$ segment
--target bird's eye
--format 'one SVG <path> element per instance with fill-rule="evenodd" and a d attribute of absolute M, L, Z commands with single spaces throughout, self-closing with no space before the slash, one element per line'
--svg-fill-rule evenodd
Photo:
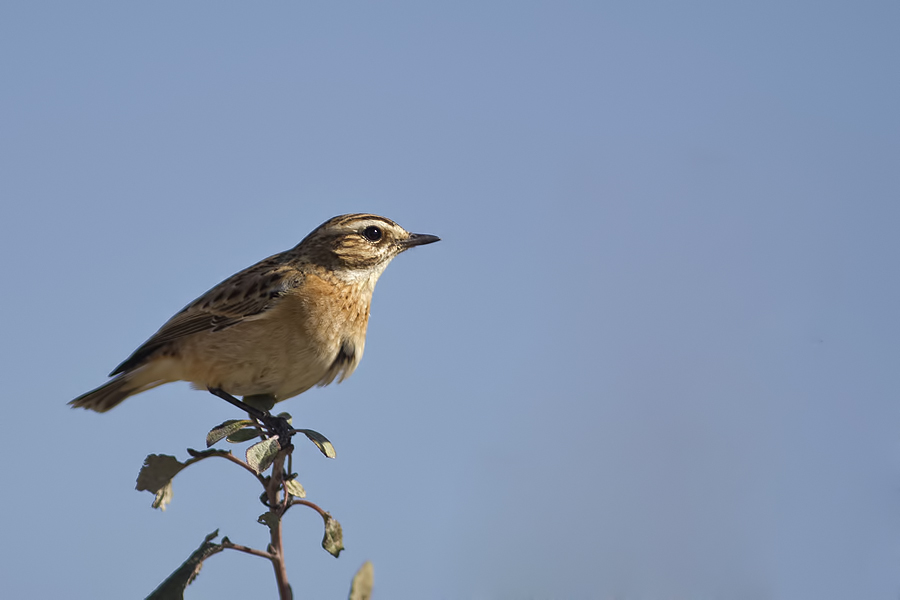
<path fill-rule="evenodd" d="M 377 242 L 381 240 L 383 236 L 382 230 L 376 226 L 369 226 L 364 229 L 362 233 L 365 238 L 372 242 Z"/>

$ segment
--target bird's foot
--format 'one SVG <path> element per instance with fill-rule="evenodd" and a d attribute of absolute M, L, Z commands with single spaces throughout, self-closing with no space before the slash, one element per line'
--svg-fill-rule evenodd
<path fill-rule="evenodd" d="M 277 436 L 281 447 L 286 448 L 291 445 L 291 438 L 295 431 L 287 418 L 271 414 L 270 410 L 274 405 L 274 398 L 268 395 L 245 396 L 243 401 L 238 399 L 221 389 L 209 387 L 208 391 L 214 395 L 225 400 L 235 406 L 248 413 L 249 417 L 259 423 L 269 437 Z"/>
<path fill-rule="evenodd" d="M 281 447 L 286 448 L 291 445 L 291 439 L 295 431 L 288 419 L 279 415 L 271 415 L 267 411 L 263 418 L 259 419 L 263 427 L 270 436 L 270 437 L 277 436 Z"/>

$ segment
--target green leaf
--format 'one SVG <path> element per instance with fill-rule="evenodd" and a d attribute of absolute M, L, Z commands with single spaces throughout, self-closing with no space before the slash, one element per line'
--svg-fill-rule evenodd
<path fill-rule="evenodd" d="M 277 417 L 285 419 L 288 423 L 288 424 L 292 424 L 292 417 L 289 413 L 285 412 L 281 412 L 276 415 Z"/>
<path fill-rule="evenodd" d="M 268 469 L 271 465 L 281 447 L 277 436 L 262 441 L 249 447 L 246 452 L 246 460 L 249 466 L 258 473 L 261 473 Z"/>
<path fill-rule="evenodd" d="M 342 538 L 342 528 L 339 522 L 328 514 L 324 517 L 325 531 L 321 546 L 329 553 L 338 558 L 340 553 L 344 548 Z"/>
<path fill-rule="evenodd" d="M 184 590 L 197 576 L 205 559 L 223 550 L 224 545 L 212 543 L 213 539 L 218 536 L 218 530 L 205 537 L 204 542 L 191 554 L 189 558 L 148 596 L 145 600 L 184 600 Z"/>
<path fill-rule="evenodd" d="M 323 435 L 313 430 L 307 429 L 299 429 L 295 432 L 305 434 L 319 449 L 326 457 L 334 459 L 336 456 L 335 449 L 329 440 Z"/>
<path fill-rule="evenodd" d="M 172 482 L 170 479 L 167 484 L 156 493 L 155 498 L 152 504 L 153 508 L 165 511 L 173 496 L 173 491 Z"/>
<path fill-rule="evenodd" d="M 292 479 L 284 481 L 285 490 L 291 495 L 300 498 L 306 498 L 306 493 L 302 485 L 295 479 Z"/>
<path fill-rule="evenodd" d="M 242 397 L 243 402 L 262 411 L 268 412 L 273 408 L 276 402 L 275 397 L 270 394 L 260 394 L 256 395 L 251 395 Z"/>
<path fill-rule="evenodd" d="M 148 491 L 155 494 L 161 490 L 170 483 L 171 479 L 187 465 L 178 461 L 174 456 L 152 454 L 147 456 L 137 478 L 136 489 L 139 491 Z"/>
<path fill-rule="evenodd" d="M 249 426 L 253 426 L 255 422 L 245 419 L 240 420 L 228 420 L 215 427 L 208 433 L 206 442 L 208 448 L 219 441 Z"/>
<path fill-rule="evenodd" d="M 257 438 L 260 434 L 258 430 L 254 428 L 245 428 L 247 429 L 242 429 L 226 437 L 228 442 L 233 443 L 242 443 Z"/>
<path fill-rule="evenodd" d="M 365 561 L 353 578 L 349 596 L 349 600 L 369 600 L 371 597 L 373 585 L 374 569 L 373 564 L 369 561 Z"/>

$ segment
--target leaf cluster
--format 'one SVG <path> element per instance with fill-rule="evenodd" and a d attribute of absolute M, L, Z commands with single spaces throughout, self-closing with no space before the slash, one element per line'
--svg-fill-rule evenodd
<path fill-rule="evenodd" d="M 137 478 L 136 489 L 154 494 L 153 507 L 164 511 L 171 502 L 173 495 L 172 479 L 182 471 L 197 462 L 216 457 L 227 460 L 252 474 L 262 486 L 264 490 L 260 498 L 268 510 L 256 519 L 269 529 L 271 542 L 264 551 L 232 543 L 226 536 L 218 545 L 212 541 L 218 534 L 218 530 L 209 535 L 187 560 L 147 598 L 155 600 L 182 599 L 185 587 L 191 583 L 207 558 L 226 549 L 232 549 L 268 559 L 274 564 L 282 600 L 292 597 L 284 568 L 282 534 L 282 519 L 287 510 L 296 505 L 306 506 L 318 512 L 323 519 L 324 531 L 322 547 L 336 558 L 343 549 L 341 525 L 329 513 L 306 499 L 306 491 L 292 471 L 293 446 L 290 439 L 293 434 L 304 434 L 327 458 L 335 458 L 336 454 L 333 445 L 325 436 L 311 429 L 292 429 L 290 415 L 282 412 L 276 418 L 286 422 L 289 428 L 276 430 L 287 433 L 275 434 L 256 419 L 238 419 L 225 421 L 210 430 L 206 437 L 207 449 L 202 451 L 187 449 L 190 458 L 182 461 L 171 455 L 153 454 L 147 456 Z M 210 447 L 223 440 L 234 444 L 257 440 L 245 450 L 243 461 L 230 451 Z M 372 576 L 364 574 L 365 564 L 354 580 L 353 588 L 367 598 L 365 581 L 370 580 Z"/>

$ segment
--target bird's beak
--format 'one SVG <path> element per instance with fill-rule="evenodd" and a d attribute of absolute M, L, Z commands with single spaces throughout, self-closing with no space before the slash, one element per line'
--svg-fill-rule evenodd
<path fill-rule="evenodd" d="M 401 241 L 400 245 L 404 250 L 413 247 L 433 243 L 441 240 L 436 236 L 428 234 L 421 234 L 411 233 L 407 239 Z"/>

